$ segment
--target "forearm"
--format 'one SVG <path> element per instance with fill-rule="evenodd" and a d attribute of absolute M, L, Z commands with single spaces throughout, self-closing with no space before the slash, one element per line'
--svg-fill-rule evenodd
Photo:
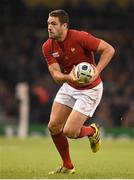
<path fill-rule="evenodd" d="M 62 73 L 60 67 L 58 63 L 53 63 L 55 64 L 49 65 L 49 69 L 50 73 L 53 78 L 57 83 L 72 82 L 76 81 L 76 79 L 74 75 L 74 68 L 75 68 L 74 66 L 69 74 L 66 74 Z"/>
<path fill-rule="evenodd" d="M 55 82 L 60 83 L 69 82 L 69 75 L 68 74 L 64 74 L 64 73 L 58 71 L 54 71 L 52 75 L 52 76 L 55 81 Z"/>

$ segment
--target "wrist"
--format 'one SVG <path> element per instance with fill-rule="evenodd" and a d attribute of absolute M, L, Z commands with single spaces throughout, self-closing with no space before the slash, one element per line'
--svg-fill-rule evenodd
<path fill-rule="evenodd" d="M 69 74 L 64 74 L 64 77 L 63 78 L 65 82 L 71 82 L 71 80 Z"/>

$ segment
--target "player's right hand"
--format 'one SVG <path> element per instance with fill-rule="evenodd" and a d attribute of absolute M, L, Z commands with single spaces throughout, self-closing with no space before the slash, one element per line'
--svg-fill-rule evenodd
<path fill-rule="evenodd" d="M 78 78 L 75 72 L 75 65 L 74 65 L 70 73 L 69 74 L 69 81 L 72 82 L 77 83 L 75 84 L 82 86 L 86 84 L 82 81 L 80 80 L 82 79 Z"/>
<path fill-rule="evenodd" d="M 69 74 L 69 78 L 71 82 L 77 82 L 78 80 L 78 78 L 75 73 L 75 65 L 74 65 L 70 73 Z"/>

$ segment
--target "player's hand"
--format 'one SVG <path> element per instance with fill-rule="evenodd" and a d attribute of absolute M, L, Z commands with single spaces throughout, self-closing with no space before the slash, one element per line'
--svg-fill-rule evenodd
<path fill-rule="evenodd" d="M 70 73 L 69 74 L 69 80 L 72 82 L 77 82 L 78 80 L 78 78 L 75 73 L 75 65 L 74 65 Z"/>
<path fill-rule="evenodd" d="M 91 64 L 94 70 L 94 74 L 91 79 L 90 79 L 88 83 L 86 83 L 82 81 L 79 79 L 77 79 L 77 84 L 78 82 L 79 86 L 85 86 L 91 84 L 92 82 L 96 80 L 99 75 L 99 73 L 96 67 L 92 64 Z"/>
<path fill-rule="evenodd" d="M 79 85 L 83 85 L 86 84 L 82 81 L 81 80 L 79 77 L 78 78 L 75 72 L 75 67 L 77 66 L 74 65 L 69 75 L 70 77 L 71 82 L 74 82 L 78 84 Z"/>
<path fill-rule="evenodd" d="M 99 75 L 99 73 L 97 67 L 96 67 L 92 64 L 91 64 L 94 70 L 94 74 L 92 78 L 90 79 L 89 84 L 96 80 Z"/>

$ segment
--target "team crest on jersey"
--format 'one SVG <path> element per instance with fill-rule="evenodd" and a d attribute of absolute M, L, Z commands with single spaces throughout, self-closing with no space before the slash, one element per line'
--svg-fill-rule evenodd
<path fill-rule="evenodd" d="M 75 48 L 71 48 L 71 52 L 75 52 Z"/>
<path fill-rule="evenodd" d="M 59 55 L 60 57 L 59 52 L 56 52 L 52 53 L 52 56 L 55 58 L 59 57 Z"/>

